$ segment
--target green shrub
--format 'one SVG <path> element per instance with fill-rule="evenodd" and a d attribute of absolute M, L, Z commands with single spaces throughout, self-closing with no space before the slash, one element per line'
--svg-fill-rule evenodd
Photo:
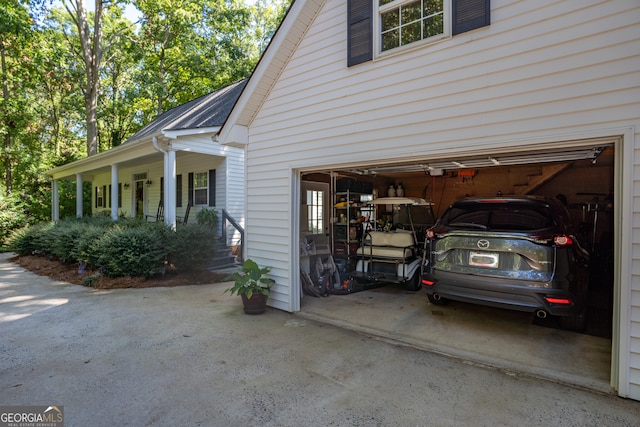
<path fill-rule="evenodd" d="M 168 262 L 178 271 L 200 270 L 205 268 L 207 264 L 215 254 L 216 244 L 216 239 L 215 230 L 206 225 L 196 224 L 179 225 L 175 231 L 168 240 Z"/>
<path fill-rule="evenodd" d="M 218 219 L 218 211 L 214 208 L 204 208 L 199 210 L 196 216 L 197 224 L 208 227 L 212 229 L 217 229 Z"/>
<path fill-rule="evenodd" d="M 85 228 L 82 236 L 78 239 L 77 244 L 72 253 L 73 259 L 79 262 L 83 262 L 87 265 L 93 268 L 99 268 L 99 259 L 101 254 L 97 242 L 106 232 L 107 228 L 91 224 L 87 224 Z"/>
<path fill-rule="evenodd" d="M 28 217 L 25 213 L 25 206 L 21 199 L 18 195 L 13 194 L 9 196 L 0 196 L 0 243 L 4 243 L 14 230 L 18 230 L 27 226 L 29 222 Z"/>
<path fill-rule="evenodd" d="M 62 262 L 73 261 L 77 261 L 74 255 L 77 253 L 77 247 L 81 238 L 86 234 L 87 224 L 84 222 L 76 220 L 63 220 L 50 230 L 51 247 L 48 250 Z"/>
<path fill-rule="evenodd" d="M 115 222 L 108 218 L 99 216 L 63 220 L 56 223 L 48 222 L 14 231 L 9 238 L 9 249 L 19 255 L 50 254 L 65 262 L 82 262 L 92 269 L 99 269 L 105 275 L 114 277 L 125 276 L 142 276 L 149 277 L 166 272 L 169 266 L 179 271 L 202 270 L 215 253 L 216 243 L 215 230 L 205 225 L 196 224 L 180 225 L 173 231 L 163 223 L 150 223 L 142 220 L 124 219 Z"/>
<path fill-rule="evenodd" d="M 98 241 L 96 249 L 99 253 L 98 264 L 105 275 L 113 277 L 128 276 L 139 276 L 150 277 L 164 272 L 166 268 L 166 242 L 169 229 L 163 224 L 151 223 L 144 226 L 128 228 L 117 225 L 108 230 Z"/>
<path fill-rule="evenodd" d="M 9 237 L 7 243 L 7 249 L 20 255 L 24 255 L 43 254 L 50 253 L 51 237 L 50 232 L 56 225 L 51 222 L 45 222 L 13 231 Z"/>

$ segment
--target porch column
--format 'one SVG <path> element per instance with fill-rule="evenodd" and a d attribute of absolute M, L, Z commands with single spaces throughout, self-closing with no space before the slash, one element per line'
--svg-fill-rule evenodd
<path fill-rule="evenodd" d="M 177 175 L 176 170 L 177 170 L 176 163 L 176 152 L 169 147 L 168 148 L 164 155 L 165 176 L 164 201 L 165 223 L 175 230 L 176 226 L 176 179 Z"/>
<path fill-rule="evenodd" d="M 119 197 L 118 180 L 118 164 L 112 164 L 111 167 L 111 217 L 114 222 L 118 219 L 118 201 Z"/>
<path fill-rule="evenodd" d="M 52 180 L 52 220 L 56 222 L 60 220 L 59 213 L 59 201 L 58 180 L 53 179 L 55 180 Z"/>
<path fill-rule="evenodd" d="M 82 174 L 77 173 L 76 176 L 76 216 L 81 219 L 83 215 L 83 185 Z"/>

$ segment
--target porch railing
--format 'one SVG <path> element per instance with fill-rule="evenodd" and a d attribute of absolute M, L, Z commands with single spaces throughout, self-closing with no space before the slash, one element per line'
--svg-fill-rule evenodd
<path fill-rule="evenodd" d="M 243 227 L 239 225 L 233 217 L 231 217 L 225 209 L 222 209 L 222 238 L 226 245 L 228 240 L 227 239 L 227 233 L 228 225 L 232 226 L 239 232 L 240 236 L 240 243 L 238 259 L 241 262 L 243 262 L 244 231 Z"/>

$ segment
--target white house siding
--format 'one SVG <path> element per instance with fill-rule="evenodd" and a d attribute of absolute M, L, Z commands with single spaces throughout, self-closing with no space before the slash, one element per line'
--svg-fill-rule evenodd
<path fill-rule="evenodd" d="M 219 147 L 216 143 L 217 149 L 208 151 L 217 155 L 201 154 L 189 151 L 178 151 L 176 175 L 182 175 L 182 206 L 177 209 L 177 216 L 184 216 L 188 200 L 188 173 L 193 172 L 206 172 L 211 169 L 216 169 L 216 206 L 220 212 L 225 208 L 239 223 L 244 224 L 244 185 L 243 176 L 244 172 L 243 159 L 244 153 L 242 149 L 234 147 Z M 127 216 L 132 216 L 132 211 L 134 185 L 132 178 L 134 174 L 147 173 L 147 178 L 153 182 L 149 187 L 145 186 L 146 198 L 145 215 L 155 215 L 160 201 L 160 179 L 164 174 L 164 169 L 162 157 L 159 153 L 156 161 L 150 161 L 146 164 L 132 167 L 126 166 L 118 167 L 119 182 L 131 184 L 129 188 L 122 188 L 122 206 L 118 211 Z M 111 185 L 111 171 L 95 175 L 92 184 L 92 212 L 110 211 L 110 207 L 95 207 L 95 186 Z M 194 206 L 190 213 L 190 222 L 194 222 L 198 211 L 206 206 Z M 197 147 L 197 140 L 189 140 L 190 147 Z M 240 238 L 230 231 L 231 237 Z M 209 146 L 213 144 L 208 137 Z M 219 155 L 229 156 L 228 158 Z"/>
<path fill-rule="evenodd" d="M 249 127 L 247 192 L 248 256 L 272 266 L 278 284 L 271 303 L 276 307 L 292 311 L 298 308 L 292 284 L 297 283 L 293 242 L 294 220 L 292 175 L 295 169 L 363 162 L 406 160 L 420 155 L 434 157 L 490 149 L 523 149 L 535 143 L 571 140 L 594 135 L 617 135 L 630 128 L 624 141 L 624 156 L 633 156 L 633 176 L 622 176 L 620 195 L 633 195 L 633 202 L 622 216 L 628 220 L 632 242 L 620 249 L 630 271 L 621 271 L 621 281 L 630 281 L 628 294 L 622 295 L 622 314 L 621 361 L 621 377 L 630 381 L 620 383 L 620 393 L 640 400 L 640 142 L 640 89 L 640 3 L 636 0 L 597 1 L 593 0 L 541 1 L 491 0 L 492 25 L 353 67 L 346 67 L 346 1 L 328 0 L 291 57 Z"/>
<path fill-rule="evenodd" d="M 226 198 L 224 206 L 229 214 L 241 227 L 245 228 L 245 218 L 244 214 L 245 206 L 245 177 L 244 150 L 236 147 L 227 147 L 225 167 L 225 180 L 226 188 L 220 190 L 220 194 L 224 194 Z M 228 240 L 227 245 L 236 245 L 240 244 L 241 237 L 239 232 L 232 227 L 228 227 L 227 232 Z"/>
<path fill-rule="evenodd" d="M 132 216 L 133 208 L 133 194 L 135 187 L 132 178 L 134 174 L 147 173 L 147 177 L 152 181 L 152 185 L 145 188 L 147 197 L 144 215 L 156 215 L 159 199 L 159 190 L 160 182 L 159 177 L 163 175 L 163 165 L 161 161 L 159 162 L 151 162 L 143 166 L 127 167 L 119 167 L 118 173 L 119 177 L 119 183 L 123 184 L 121 197 L 122 205 L 118 210 L 119 214 L 129 217 Z M 91 199 L 92 213 L 103 212 L 110 212 L 111 207 L 100 207 L 96 208 L 95 193 L 95 187 L 99 187 L 111 185 L 111 173 L 110 172 L 95 175 L 92 184 L 92 194 Z M 124 188 L 125 183 L 130 184 L 129 188 Z"/>
<path fill-rule="evenodd" d="M 216 206 L 220 215 L 223 208 L 244 228 L 245 189 L 244 180 L 245 169 L 244 164 L 244 149 L 236 147 L 222 145 L 213 141 L 210 136 L 205 134 L 200 136 L 191 136 L 185 141 L 178 140 L 172 144 L 173 148 L 178 150 L 182 149 L 188 152 L 209 154 L 217 157 L 199 156 L 184 153 L 178 157 L 177 166 L 178 172 L 187 170 L 192 171 L 203 171 L 216 168 Z M 239 233 L 231 227 L 227 230 L 228 244 L 238 244 L 240 239 Z M 187 200 L 186 187 L 186 174 L 183 178 L 183 200 Z"/>

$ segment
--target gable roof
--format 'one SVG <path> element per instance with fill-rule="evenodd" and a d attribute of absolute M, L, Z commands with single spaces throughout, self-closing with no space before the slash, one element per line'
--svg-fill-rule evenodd
<path fill-rule="evenodd" d="M 218 140 L 223 143 L 233 142 L 227 140 L 232 132 L 232 128 L 237 125 L 248 126 L 253 119 L 293 53 L 324 4 L 326 0 L 292 0 L 290 5 L 284 17 L 260 59 L 248 81 L 246 88 L 241 94 L 236 104 L 231 111 L 222 126 L 218 135 Z"/>
<path fill-rule="evenodd" d="M 161 132 L 216 127 L 220 127 L 224 123 L 245 86 L 248 80 L 244 79 L 196 99 L 176 107 L 163 113 L 124 142 L 125 144 L 161 133 Z"/>

